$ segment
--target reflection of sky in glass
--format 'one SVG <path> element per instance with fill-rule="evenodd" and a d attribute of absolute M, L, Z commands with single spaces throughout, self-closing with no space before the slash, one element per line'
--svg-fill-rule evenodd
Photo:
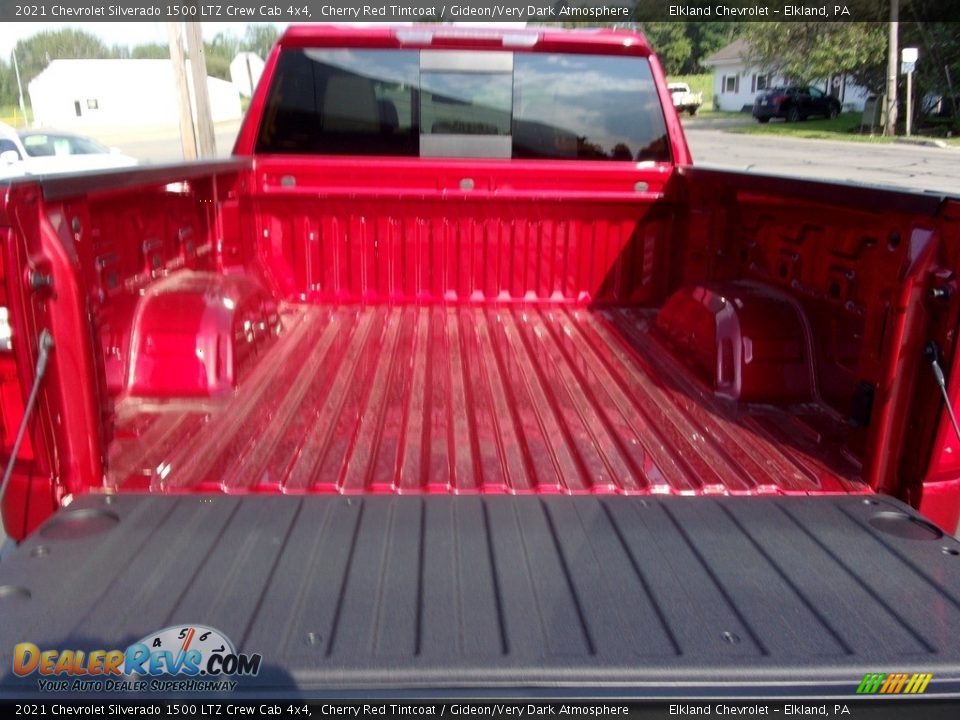
<path fill-rule="evenodd" d="M 472 133 L 507 135 L 510 131 L 510 118 L 512 99 L 512 76 L 506 73 L 486 74 L 446 72 L 426 72 L 421 75 L 422 101 L 422 123 L 424 132 L 472 132 L 467 128 L 474 127 Z M 434 125 L 444 122 L 449 124 L 444 130 Z M 460 130 L 454 130 L 450 123 L 460 124 Z"/>
<path fill-rule="evenodd" d="M 464 103 L 479 104 L 505 112 L 510 112 L 512 83 L 510 74 L 503 73 L 486 75 L 487 74 L 444 72 L 425 72 L 421 79 L 421 88 L 434 94 L 457 100 Z"/>
<path fill-rule="evenodd" d="M 598 144 L 608 152 L 618 143 L 625 143 L 634 153 L 665 132 L 663 119 L 648 63 L 645 59 L 578 55 L 557 55 L 517 54 L 515 58 L 515 117 L 520 120 L 550 125 Z"/>
<path fill-rule="evenodd" d="M 341 69 L 347 72 L 367 77 L 388 83 L 398 83 L 408 85 L 416 85 L 419 78 L 419 52 L 404 50 L 366 50 L 344 49 L 308 49 L 304 52 L 312 60 Z"/>

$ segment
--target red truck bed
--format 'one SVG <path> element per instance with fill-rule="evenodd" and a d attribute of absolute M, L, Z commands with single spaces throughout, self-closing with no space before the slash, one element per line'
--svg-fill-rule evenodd
<path fill-rule="evenodd" d="M 8 533 L 21 538 L 50 514 L 61 499 L 89 492 L 736 494 L 886 493 L 910 500 L 945 529 L 957 527 L 957 447 L 923 353 L 926 342 L 938 343 L 949 366 L 959 305 L 948 281 L 958 256 L 956 204 L 932 197 L 683 168 L 669 176 L 656 169 L 581 167 L 564 189 L 547 193 L 544 175 L 533 164 L 465 166 L 454 161 L 432 164 L 262 161 L 44 181 L 41 233 L 28 233 L 27 254 L 64 252 L 63 217 L 74 217 L 80 241 L 59 267 L 57 306 L 38 291 L 26 297 L 36 314 L 18 316 L 17 337 L 37 336 L 27 323 L 47 322 L 58 339 L 46 391 L 62 414 L 56 423 L 43 405 L 38 460 L 19 465 L 6 496 Z M 70 449 L 53 498 L 41 464 L 54 442 Z M 451 180 L 466 171 L 486 190 L 450 191 Z M 33 349 L 20 342 L 16 366 L 29 373 Z M 9 277 L 29 265 L 12 244 Z M 15 186 L 15 202 L 28 202 L 32 187 Z M 279 177 L 281 170 L 297 176 L 296 185 Z M 419 189 L 401 192 L 401 177 Z"/>
<path fill-rule="evenodd" d="M 13 345 L 3 360 L 3 447 L 9 451 L 32 380 L 36 340 L 45 329 L 56 341 L 35 424 L 14 469 L 2 509 L 10 537 L 23 538 L 66 501 L 89 492 L 732 494 L 886 493 L 905 501 L 951 530 L 960 515 L 960 450 L 928 361 L 933 351 L 960 395 L 956 331 L 960 316 L 960 203 L 935 196 L 693 168 L 658 62 L 642 38 L 628 33 L 521 32 L 533 50 L 504 50 L 502 33 L 463 36 L 454 30 L 300 28 L 283 36 L 238 137 L 233 161 L 14 182 L 0 207 L 0 239 Z M 482 58 L 484 90 L 469 102 L 449 92 L 469 60 Z M 579 96 L 567 92 L 572 71 L 616 79 Z M 599 114 L 580 115 L 588 95 Z M 557 124 L 559 102 L 571 115 Z"/>
<path fill-rule="evenodd" d="M 317 306 L 288 308 L 282 340 L 263 357 L 236 394 L 226 400 L 152 402 L 133 397 L 120 404 L 118 432 L 109 457 L 107 486 L 115 489 L 350 492 L 735 493 L 867 492 L 857 461 L 843 451 L 846 423 L 828 408 L 812 403 L 786 407 L 728 402 L 716 397 L 650 333 L 654 312 L 557 307 L 487 308 Z"/>

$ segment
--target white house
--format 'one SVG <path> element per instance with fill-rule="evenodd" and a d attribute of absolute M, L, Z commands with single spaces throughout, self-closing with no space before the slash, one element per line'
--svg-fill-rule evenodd
<path fill-rule="evenodd" d="M 702 61 L 702 65 L 713 68 L 714 107 L 722 111 L 750 111 L 758 91 L 768 88 L 786 84 L 784 77 L 768 72 L 750 63 L 748 59 L 749 47 L 745 39 L 737 39 Z M 838 74 L 828 79 L 815 82 L 812 85 L 839 99 L 845 111 L 862 111 L 866 100 L 871 93 L 865 88 L 855 83 L 851 77 L 845 74 Z"/>
<path fill-rule="evenodd" d="M 179 122 L 177 89 L 171 61 L 166 59 L 68 59 L 52 61 L 45 70 L 30 82 L 28 89 L 36 124 L 71 129 L 80 129 L 91 126 L 175 125 Z M 232 82 L 208 77 L 207 84 L 213 121 L 240 120 L 242 115 L 239 94 Z M 193 94 L 192 81 L 188 65 L 187 72 L 191 95 Z"/>

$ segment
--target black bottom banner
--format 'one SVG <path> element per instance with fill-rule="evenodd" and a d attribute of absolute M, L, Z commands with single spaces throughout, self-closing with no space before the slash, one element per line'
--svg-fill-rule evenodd
<path fill-rule="evenodd" d="M 224 702 L 209 702 L 204 700 L 154 701 L 59 699 L 24 702 L 0 701 L 0 709 L 19 717 L 73 716 L 143 716 L 195 718 L 204 717 L 343 718 L 353 720 L 392 718 L 587 718 L 647 719 L 662 718 L 757 718 L 848 718 L 852 720 L 957 720 L 960 716 L 960 699 L 918 698 L 849 699 L 785 701 L 781 700 L 679 700 L 525 701 L 514 699 L 499 701 L 471 701 L 295 700 Z"/>

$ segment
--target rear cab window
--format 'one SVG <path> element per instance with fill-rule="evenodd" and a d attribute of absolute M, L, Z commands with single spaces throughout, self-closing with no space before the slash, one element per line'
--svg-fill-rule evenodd
<path fill-rule="evenodd" d="M 671 158 L 663 113 L 648 60 L 642 57 L 554 53 L 516 53 L 508 51 L 309 49 L 285 49 L 279 59 L 256 143 L 257 153 L 433 157 L 607 160 L 641 162 L 670 162 Z"/>

